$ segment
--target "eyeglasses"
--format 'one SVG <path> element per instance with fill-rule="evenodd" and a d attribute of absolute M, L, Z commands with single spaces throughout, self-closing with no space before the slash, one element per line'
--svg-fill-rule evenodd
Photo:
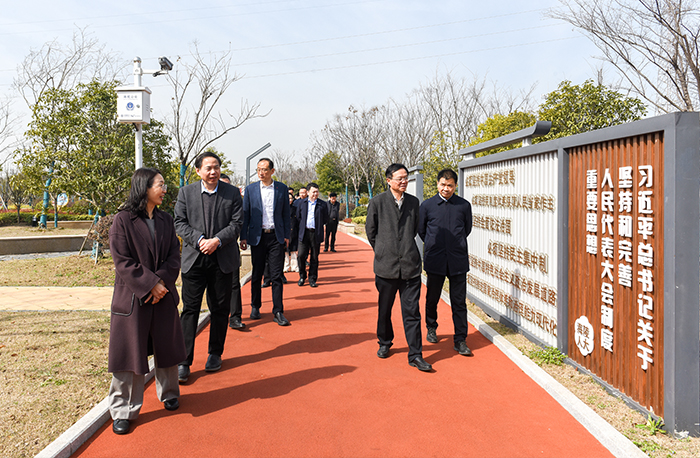
<path fill-rule="evenodd" d="M 270 170 L 269 168 L 257 168 L 256 171 L 258 172 L 262 172 L 264 173 Z"/>
<path fill-rule="evenodd" d="M 391 180 L 401 183 L 406 183 L 409 181 L 408 177 L 400 177 L 398 178 L 391 178 Z"/>
<path fill-rule="evenodd" d="M 158 184 L 153 186 L 155 188 L 159 187 L 160 188 L 165 192 L 167 192 L 167 184 L 163 183 L 162 184 Z"/>

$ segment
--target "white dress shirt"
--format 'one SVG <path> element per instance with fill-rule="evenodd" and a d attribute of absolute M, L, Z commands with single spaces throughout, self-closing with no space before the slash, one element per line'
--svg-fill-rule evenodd
<path fill-rule="evenodd" d="M 261 180 L 260 183 L 260 188 L 263 207 L 263 219 L 262 223 L 263 229 L 274 229 L 274 180 L 269 186 L 265 186 Z"/>

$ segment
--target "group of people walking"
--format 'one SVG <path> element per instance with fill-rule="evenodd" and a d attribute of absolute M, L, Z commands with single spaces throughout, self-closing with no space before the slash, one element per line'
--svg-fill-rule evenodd
<path fill-rule="evenodd" d="M 197 325 L 205 291 L 211 316 L 206 373 L 220 370 L 227 328 L 241 329 L 240 252 L 250 246 L 252 266 L 250 319 L 261 319 L 261 283 L 266 267 L 272 292 L 272 320 L 282 327 L 291 324 L 284 314 L 283 295 L 283 271 L 297 240 L 299 285 L 317 286 L 319 251 L 325 240 L 324 251 L 334 250 L 340 208 L 335 195 L 331 194 L 328 203 L 320 199 L 318 185 L 309 182 L 306 198 L 291 200 L 288 186 L 272 179 L 275 171 L 272 159 L 261 159 L 257 165 L 258 182 L 248 185 L 242 196 L 238 188 L 221 179 L 221 159 L 215 154 L 207 151 L 196 158 L 194 166 L 201 181 L 180 188 L 173 216 L 158 209 L 167 190 L 162 174 L 156 169 L 140 168 L 133 174 L 129 197 L 115 217 L 110 233 L 110 247 L 116 270 L 112 307 L 108 369 L 113 375 L 109 398 L 114 433 L 128 434 L 131 421 L 137 418 L 143 403 L 144 377 L 148 372 L 148 355 L 154 355 L 157 396 L 168 411 L 179 408 L 179 384 L 187 382 L 193 360 Z M 468 202 L 454 194 L 458 177 L 452 170 L 441 171 L 438 177 L 439 194 L 420 205 L 417 198 L 405 193 L 409 173 L 402 164 L 393 164 L 385 171 L 389 189 L 369 202 L 366 228 L 374 253 L 375 283 L 379 294 L 377 332 L 380 358 L 388 358 L 394 335 L 391 320 L 391 310 L 397 291 L 400 295 L 404 328 L 409 348 L 409 364 L 425 372 L 433 369 L 422 357 L 421 319 L 418 302 L 420 293 L 421 257 L 414 239 L 417 234 L 425 241 L 425 268 L 428 275 L 426 315 L 429 342 L 437 342 L 437 304 L 445 277 L 450 279 L 455 348 L 462 355 L 472 356 L 466 344 L 466 273 L 469 269 L 466 238 L 471 230 L 471 208 Z M 179 295 L 174 283 L 181 271 L 183 311 L 178 315 Z M 298 224 L 291 242 L 294 221 Z"/>

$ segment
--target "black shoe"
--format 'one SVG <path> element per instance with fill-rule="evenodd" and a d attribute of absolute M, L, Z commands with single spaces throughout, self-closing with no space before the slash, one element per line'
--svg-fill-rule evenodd
<path fill-rule="evenodd" d="M 305 279 L 300 279 L 298 282 L 298 286 L 303 286 L 305 282 Z"/>
<path fill-rule="evenodd" d="M 113 432 L 116 434 L 122 435 L 128 433 L 130 428 L 130 424 L 129 420 L 125 419 L 118 419 L 113 421 Z"/>
<path fill-rule="evenodd" d="M 329 251 L 328 248 L 326 248 L 322 251 L 327 252 Z"/>
<path fill-rule="evenodd" d="M 269 287 L 271 286 L 271 282 L 267 280 L 266 280 L 262 283 L 261 287 L 264 288 Z"/>
<path fill-rule="evenodd" d="M 310 287 L 314 287 L 313 288 L 317 287 L 317 285 L 315 281 L 311 280 L 309 282 Z"/>
<path fill-rule="evenodd" d="M 208 358 L 207 362 L 205 366 L 205 371 L 208 372 L 213 372 L 218 371 L 221 367 L 222 361 L 220 355 L 210 354 Z"/>
<path fill-rule="evenodd" d="M 230 320 L 229 327 L 233 329 L 237 329 L 240 330 L 245 328 L 245 324 L 240 320 L 240 318 L 235 317 Z"/>
<path fill-rule="evenodd" d="M 460 355 L 469 356 L 473 356 L 472 352 L 467 345 L 465 341 L 460 341 L 454 345 L 454 350 L 458 352 Z"/>
<path fill-rule="evenodd" d="M 261 319 L 259 308 L 255 307 L 252 307 L 251 313 L 250 315 L 250 319 L 256 320 Z"/>
<path fill-rule="evenodd" d="M 438 343 L 438 339 L 436 335 L 436 328 L 427 327 L 427 336 L 426 338 L 428 342 L 433 343 Z"/>
<path fill-rule="evenodd" d="M 285 284 L 289 283 L 288 282 L 285 276 L 283 274 L 281 278 L 282 279 L 282 283 Z"/>
<path fill-rule="evenodd" d="M 390 346 L 388 345 L 380 345 L 377 354 L 378 357 L 383 359 L 388 357 L 389 356 Z"/>
<path fill-rule="evenodd" d="M 182 364 L 178 366 L 178 379 L 180 383 L 184 383 L 187 382 L 190 375 L 190 367 L 186 365 Z"/>
<path fill-rule="evenodd" d="M 179 402 L 177 398 L 173 398 L 165 401 L 164 402 L 164 406 L 166 410 L 171 411 L 177 410 L 179 407 Z"/>
<path fill-rule="evenodd" d="M 432 370 L 432 366 L 428 363 L 420 356 L 418 356 L 411 361 L 410 360 L 409 365 L 417 368 L 421 371 L 423 371 L 427 372 Z"/>
<path fill-rule="evenodd" d="M 289 326 L 290 322 L 285 318 L 282 312 L 277 312 L 276 314 L 275 312 L 273 319 L 278 325 L 283 326 Z"/>
<path fill-rule="evenodd" d="M 336 252 L 335 249 L 336 248 L 331 248 L 331 250 L 334 254 Z"/>

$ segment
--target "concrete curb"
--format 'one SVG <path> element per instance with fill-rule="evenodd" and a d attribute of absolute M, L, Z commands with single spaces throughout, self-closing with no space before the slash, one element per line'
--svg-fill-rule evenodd
<path fill-rule="evenodd" d="M 36 458 L 68 458 L 75 452 L 98 430 L 110 419 L 109 408 L 109 400 L 106 396 L 105 398 L 74 424 L 44 449 L 36 455 Z M 197 329 L 197 334 L 210 322 L 210 312 L 205 312 L 200 317 Z M 153 357 L 149 357 L 149 366 L 150 372 L 144 377 L 147 384 L 155 375 Z M 248 282 L 251 276 L 250 272 L 240 279 L 241 286 Z"/>
<path fill-rule="evenodd" d="M 518 349 L 479 318 L 470 313 L 467 320 L 483 335 L 495 345 L 527 375 L 547 392 L 615 456 L 619 458 L 648 458 L 648 456 L 627 438 L 545 371 L 527 357 Z M 443 291 L 440 298 L 450 306 L 449 293 Z M 349 233 L 350 236 L 369 244 L 368 240 Z M 425 285 L 426 279 L 423 275 L 422 280 Z"/>

